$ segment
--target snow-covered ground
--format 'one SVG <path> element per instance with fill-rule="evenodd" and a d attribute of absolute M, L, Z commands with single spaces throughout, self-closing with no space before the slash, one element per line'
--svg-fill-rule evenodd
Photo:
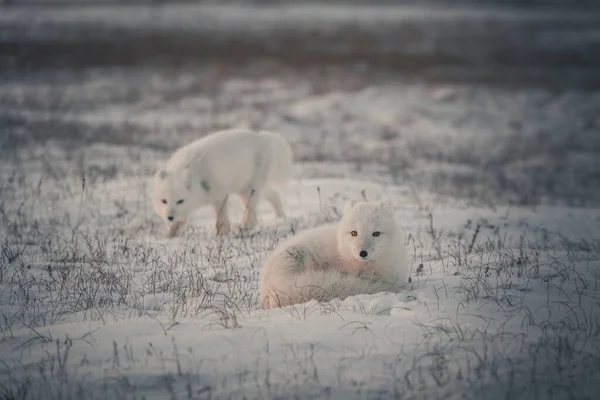
<path fill-rule="evenodd" d="M 591 205 L 600 203 L 600 171 L 597 160 L 600 149 L 600 91 L 489 88 L 481 85 L 430 84 L 420 81 L 378 78 L 334 67 L 320 73 L 302 75 L 285 69 L 258 75 L 252 71 L 262 68 L 274 70 L 272 66 L 257 63 L 248 67 L 250 71 L 228 70 L 218 64 L 195 68 L 101 68 L 80 72 L 64 71 L 31 73 L 24 76 L 10 76 L 0 82 L 1 101 L 0 116 L 4 129 L 0 142 L 4 157 L 12 157 L 14 163 L 44 159 L 51 165 L 56 158 L 77 158 L 89 174 L 111 173 L 107 169 L 151 172 L 157 163 L 134 165 L 112 157 L 113 147 L 92 152 L 88 144 L 101 143 L 116 146 L 119 152 L 155 149 L 159 153 L 147 156 L 159 160 L 183 144 L 216 129 L 241 126 L 282 131 L 293 144 L 296 156 L 301 161 L 336 161 L 350 164 L 328 170 L 328 177 L 348 177 L 365 168 L 384 178 L 392 176 L 396 183 L 406 182 L 445 194 L 467 198 L 476 203 L 495 204 L 499 203 Z M 46 152 L 49 144 L 62 150 L 56 154 Z"/>
<path fill-rule="evenodd" d="M 598 210 L 545 207 L 534 209 L 514 207 L 481 208 L 427 194 L 411 192 L 406 186 L 368 182 L 368 173 L 351 179 L 306 179 L 300 166 L 298 179 L 284 190 L 291 219 L 276 222 L 265 205 L 261 229 L 245 237 L 214 239 L 210 209 L 199 212 L 182 239 L 164 239 L 165 227 L 152 214 L 145 196 L 149 179 L 143 176 L 116 179 L 108 183 L 84 184 L 74 176 L 58 183 L 45 181 L 32 174 L 26 180 L 7 182 L 3 193 L 17 186 L 22 204 L 20 210 L 5 207 L 5 228 L 12 233 L 3 248 L 2 293 L 2 322 L 3 388 L 11 393 L 23 393 L 23 398 L 141 398 L 186 398 L 260 398 L 283 397 L 382 398 L 403 397 L 532 398 L 590 398 L 598 388 L 598 315 L 600 252 Z M 272 311 L 257 311 L 257 280 L 260 263 L 277 242 L 299 230 L 336 218 L 341 205 L 348 196 L 362 197 L 363 193 L 369 198 L 385 196 L 395 199 L 398 221 L 408 234 L 412 262 L 411 287 L 399 294 L 362 295 L 322 304 L 314 302 Z M 310 166 L 314 170 L 328 170 L 328 163 Z"/>
<path fill-rule="evenodd" d="M 516 10 L 335 7 L 297 6 L 252 8 L 184 5 L 179 7 L 2 8 L 0 14 L 0 399 L 365 398 L 454 399 L 593 399 L 600 388 L 600 92 L 584 84 L 597 81 L 598 14 L 572 10 Z M 267 203 L 260 206 L 261 226 L 246 235 L 216 238 L 211 208 L 198 210 L 179 238 L 166 239 L 167 226 L 153 212 L 148 195 L 152 175 L 177 147 L 212 131 L 233 126 L 277 130 L 292 143 L 297 163 L 294 180 L 282 189 L 289 218 L 277 221 Z M 343 203 L 350 197 L 392 198 L 399 225 L 406 231 L 411 267 L 411 283 L 402 293 L 382 293 L 266 311 L 257 309 L 259 267 L 276 244 L 298 231 L 339 219 Z M 292 65 L 222 49 L 228 60 L 206 57 L 211 45 L 250 43 L 278 46 L 306 64 Z M 423 80 L 429 75 L 385 72 L 359 60 L 394 59 L 400 63 L 417 61 L 412 70 L 455 70 L 465 84 Z M 511 87 L 477 83 L 481 72 L 492 76 L 518 74 Z M 346 55 L 330 65 L 317 57 L 334 48 Z M 534 88 L 529 78 L 546 74 L 552 85 Z M 232 197 L 232 218 L 241 221 L 242 206 Z M 168 57 L 183 56 L 181 64 Z"/>
<path fill-rule="evenodd" d="M 411 82 L 338 83 L 339 75 L 314 81 L 283 74 L 260 79 L 225 76 L 209 68 L 192 70 L 98 70 L 77 75 L 57 72 L 1 82 L 3 130 L 0 194 L 2 248 L 0 268 L 0 397 L 29 399 L 156 398 L 460 398 L 483 399 L 524 398 L 593 398 L 600 387 L 600 218 L 597 167 L 600 98 L 597 93 L 491 89 L 477 86 L 443 86 Z M 180 238 L 166 239 L 166 225 L 154 215 L 147 195 L 152 174 L 177 146 L 209 131 L 231 125 L 277 129 L 293 143 L 298 162 L 295 179 L 283 189 L 289 220 L 277 221 L 266 203 L 261 206 L 261 227 L 248 235 L 216 239 L 212 209 L 200 209 Z M 361 295 L 321 304 L 313 302 L 271 311 L 257 310 L 259 267 L 276 243 L 300 230 L 338 219 L 345 199 L 365 196 L 371 200 L 384 196 L 394 199 L 398 223 L 407 232 L 412 269 L 410 287 L 398 294 Z M 240 221 L 243 209 L 233 197 L 233 217 Z"/>

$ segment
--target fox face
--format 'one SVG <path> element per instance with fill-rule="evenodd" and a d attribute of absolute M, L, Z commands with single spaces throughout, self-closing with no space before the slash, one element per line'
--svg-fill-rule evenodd
<path fill-rule="evenodd" d="M 191 191 L 186 178 L 183 174 L 162 170 L 157 172 L 155 176 L 153 200 L 153 205 L 157 214 L 169 222 L 181 222 L 194 210 Z"/>
<path fill-rule="evenodd" d="M 379 202 L 359 202 L 352 200 L 346 204 L 339 226 L 338 235 L 338 246 L 341 255 L 356 262 L 368 264 L 372 264 L 383 254 L 389 253 L 390 246 L 396 245 L 394 241 L 398 229 L 394 220 L 393 208 L 389 201 Z"/>
<path fill-rule="evenodd" d="M 210 202 L 209 195 L 211 188 L 207 180 L 197 178 L 187 167 L 180 171 L 174 171 L 160 170 L 155 174 L 153 200 L 153 206 L 157 214 L 169 222 L 182 222 L 189 215 L 197 209 L 199 204 L 207 204 Z M 199 179 L 199 185 L 193 186 L 192 179 Z"/>

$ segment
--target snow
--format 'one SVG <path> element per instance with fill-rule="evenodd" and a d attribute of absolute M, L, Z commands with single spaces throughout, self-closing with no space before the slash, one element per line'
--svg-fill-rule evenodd
<path fill-rule="evenodd" d="M 258 127 L 284 132 L 294 145 L 296 157 L 304 161 L 332 160 L 354 164 L 343 168 L 360 169 L 374 162 L 385 166 L 379 173 L 394 176 L 397 183 L 406 180 L 446 194 L 472 198 L 476 201 L 533 204 L 560 203 L 581 206 L 596 204 L 600 199 L 597 162 L 600 95 L 596 92 L 566 91 L 557 92 L 545 89 L 497 89 L 467 85 L 429 85 L 424 83 L 396 81 L 369 84 L 359 91 L 337 87 L 319 94 L 320 84 L 301 77 L 252 79 L 243 77 L 234 79 L 215 78 L 213 69 L 175 71 L 169 74 L 151 69 L 132 72 L 124 70 L 97 71 L 63 84 L 63 78 L 54 78 L 45 83 L 16 81 L 3 84 L 6 102 L 0 113 L 14 125 L 32 125 L 41 139 L 55 138 L 72 143 L 82 141 L 137 144 L 171 151 L 207 132 L 233 126 Z M 94 150 L 82 153 L 88 164 L 96 164 Z M 58 118 L 63 128 L 46 130 Z M 207 89 L 206 81 L 217 87 Z M 338 172 L 348 176 L 347 169 Z"/>
<path fill-rule="evenodd" d="M 150 178 L 142 174 L 78 187 L 76 180 L 61 183 L 72 187 L 71 195 L 52 183 L 41 182 L 38 198 L 25 200 L 24 221 L 35 221 L 42 229 L 56 217 L 55 233 L 43 235 L 32 229 L 20 237 L 9 235 L 6 248 L 28 244 L 18 261 L 4 266 L 2 295 L 3 335 L 0 347 L 7 373 L 17 382 L 28 376 L 32 383 L 26 398 L 42 398 L 49 389 L 61 398 L 80 392 L 93 399 L 107 393 L 163 398 L 169 393 L 183 397 L 190 391 L 201 398 L 287 396 L 368 397 L 398 392 L 427 398 L 449 393 L 451 398 L 501 398 L 511 393 L 530 393 L 529 379 L 537 379 L 535 390 L 558 389 L 542 369 L 532 370 L 531 352 L 537 349 L 540 359 L 553 356 L 552 340 L 572 340 L 575 347 L 565 365 L 581 373 L 580 354 L 597 351 L 598 282 L 600 263 L 598 237 L 600 210 L 554 207 L 472 207 L 455 198 L 445 198 L 423 191 L 418 202 L 404 185 L 384 185 L 361 179 L 301 178 L 289 183 L 283 190 L 290 216 L 287 221 L 276 220 L 267 204 L 261 204 L 262 227 L 250 234 L 223 239 L 215 238 L 211 208 L 199 209 L 181 238 L 166 239 L 166 227 L 152 212 L 145 197 Z M 412 265 L 410 288 L 398 294 L 359 295 L 322 304 L 312 302 L 270 311 L 257 310 L 258 267 L 276 243 L 296 231 L 336 219 L 346 198 L 364 195 L 371 199 L 389 197 L 395 201 L 398 223 L 412 238 L 409 243 Z M 565 237 L 577 244 L 586 239 L 593 247 L 583 251 L 559 241 Z M 589 396 L 597 384 L 592 380 L 572 390 Z M 43 250 L 42 236 L 68 247 Z M 237 199 L 232 202 L 233 217 L 240 221 L 242 209 Z M 470 254 L 459 255 L 469 247 L 477 225 L 481 225 Z M 28 174 L 22 188 L 32 187 L 36 177 Z M 80 241 L 77 249 L 70 238 L 71 229 Z M 328 162 L 312 167 L 327 171 Z M 53 282 L 63 270 L 62 284 Z M 89 308 L 81 303 L 83 297 L 91 302 Z M 48 266 L 52 266 L 54 278 L 49 278 Z"/>
<path fill-rule="evenodd" d="M 403 398 L 418 399 L 593 398 L 600 388 L 600 254 L 599 93 L 595 91 L 492 87 L 473 84 L 443 84 L 370 75 L 334 66 L 318 76 L 285 70 L 256 77 L 257 63 L 229 73 L 208 62 L 203 66 L 109 68 L 33 71 L 0 79 L 0 398 L 44 399 L 281 398 Z M 154 214 L 148 196 L 153 173 L 177 147 L 211 131 L 236 125 L 278 131 L 292 143 L 297 161 L 294 179 L 282 189 L 288 219 L 277 220 L 267 203 L 260 204 L 260 226 L 249 234 L 215 237 L 213 209 L 206 207 L 197 211 L 179 238 L 167 239 L 167 225 Z M 412 281 L 403 292 L 353 296 L 324 303 L 314 301 L 274 310 L 258 310 L 258 278 L 261 264 L 280 241 L 300 231 L 339 219 L 344 202 L 350 198 L 390 198 L 394 202 L 397 222 L 406 233 Z M 378 25 L 369 19 L 405 18 L 378 8 L 368 15 L 336 8 L 323 18 L 358 18 L 360 23 Z M 313 23 L 312 9 L 290 7 L 281 22 Z M 65 25 L 81 21 L 81 13 L 51 12 L 37 17 Z M 0 13 L 0 24 L 26 21 L 23 8 Z M 235 196 L 231 197 L 231 220 L 241 222 L 242 206 Z M 169 27 L 180 18 L 194 24 L 184 8 L 169 13 Z M 245 15 L 235 12 L 219 17 L 234 25 Z M 412 18 L 431 18 L 425 11 L 404 12 Z M 84 12 L 92 22 L 103 11 L 92 8 Z M 114 24 L 129 24 L 127 7 Z M 494 18 L 509 20 L 511 12 Z"/>

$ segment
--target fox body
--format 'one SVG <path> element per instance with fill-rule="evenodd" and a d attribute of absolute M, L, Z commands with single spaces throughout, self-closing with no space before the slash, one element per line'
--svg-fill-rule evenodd
<path fill-rule="evenodd" d="M 383 291 L 396 291 L 408 281 L 408 263 L 406 253 L 405 238 L 395 222 L 392 206 L 389 202 L 363 202 L 349 201 L 346 205 L 340 222 L 311 229 L 300 233 L 280 244 L 266 260 L 260 272 L 260 305 L 266 309 L 300 303 L 313 299 L 324 301 L 359 294 L 370 294 Z"/>
<path fill-rule="evenodd" d="M 154 179 L 153 206 L 157 214 L 169 223 L 169 236 L 174 236 L 185 223 L 188 216 L 202 206 L 211 205 L 215 208 L 217 235 L 224 235 L 230 233 L 230 224 L 227 208 L 227 199 L 230 194 L 239 194 L 245 208 L 245 213 L 242 229 L 251 230 L 257 223 L 257 204 L 262 197 L 270 202 L 278 217 L 285 217 L 282 202 L 275 188 L 292 178 L 293 156 L 289 143 L 279 134 L 265 131 L 257 132 L 241 129 L 234 129 L 216 132 L 193 142 L 177 150 L 172 156 L 164 168 L 156 172 Z"/>

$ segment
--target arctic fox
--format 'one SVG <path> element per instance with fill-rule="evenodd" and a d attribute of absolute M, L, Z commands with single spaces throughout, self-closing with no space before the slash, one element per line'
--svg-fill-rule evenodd
<path fill-rule="evenodd" d="M 359 294 L 371 294 L 383 291 L 396 291 L 408 281 L 408 264 L 404 236 L 395 222 L 393 209 L 390 201 L 376 202 L 358 202 L 352 199 L 345 206 L 341 220 L 338 224 L 332 224 L 319 227 L 302 232 L 281 243 L 266 260 L 260 272 L 260 306 L 265 309 L 290 305 L 305 302 L 312 299 L 327 301 L 337 297 L 342 299 L 349 296 Z"/>
<path fill-rule="evenodd" d="M 180 228 L 184 225 L 188 216 L 201 206 L 212 205 L 216 213 L 216 225 L 217 235 L 227 235 L 231 230 L 227 208 L 227 201 L 229 194 L 238 193 L 246 210 L 242 229 L 251 230 L 257 223 L 257 204 L 263 196 L 269 201 L 278 217 L 285 217 L 282 202 L 274 186 L 285 183 L 292 176 L 293 156 L 289 143 L 279 134 L 265 131 L 257 132 L 241 129 L 233 129 L 216 132 L 182 147 L 174 153 L 163 169 L 156 172 L 154 179 L 153 204 L 156 213 L 170 223 L 169 237 L 175 236 Z"/>

